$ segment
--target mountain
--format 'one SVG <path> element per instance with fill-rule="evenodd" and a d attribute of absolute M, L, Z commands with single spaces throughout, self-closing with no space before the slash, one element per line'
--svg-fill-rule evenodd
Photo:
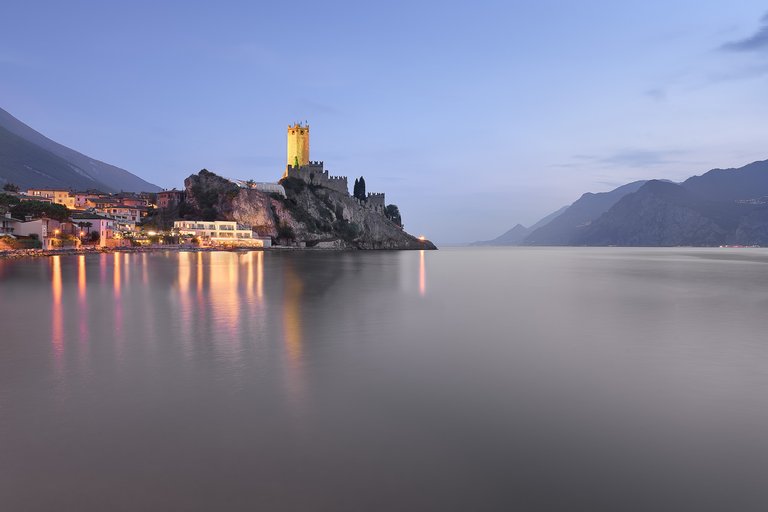
<path fill-rule="evenodd" d="M 530 232 L 530 230 L 521 224 L 518 224 L 493 240 L 475 242 L 469 245 L 476 246 L 515 246 L 520 244 Z"/>
<path fill-rule="evenodd" d="M 40 187 L 87 189 L 92 188 L 98 188 L 99 183 L 63 159 L 10 132 L 4 128 L 0 127 L 0 182 L 4 183 L 9 182 L 17 184 L 24 189 Z"/>
<path fill-rule="evenodd" d="M 764 161 L 757 161 L 737 169 L 716 169 L 709 171 L 702 175 L 689 178 L 681 185 L 691 192 L 702 197 L 720 201 L 730 201 L 762 197 L 768 195 L 768 160 Z"/>
<path fill-rule="evenodd" d="M 470 246 L 512 246 L 521 245 L 528 234 L 542 226 L 546 225 L 566 210 L 569 206 L 564 206 L 558 210 L 545 216 L 528 229 L 524 225 L 518 224 L 493 240 L 473 242 Z"/>
<path fill-rule="evenodd" d="M 768 245 L 768 161 L 753 163 L 738 169 L 716 169 L 691 178 L 680 184 L 658 181 L 649 181 L 634 193 L 625 196 L 600 217 L 580 231 L 572 241 L 574 245 L 665 246 Z"/>
<path fill-rule="evenodd" d="M 524 240 L 525 245 L 572 245 L 582 229 L 608 210 L 626 195 L 636 191 L 646 183 L 645 181 L 637 181 L 619 187 L 611 191 L 602 193 L 585 193 L 580 198 L 552 220 L 539 228 L 532 231 Z"/>
<path fill-rule="evenodd" d="M 562 207 L 556 211 L 551 213 L 544 217 L 528 228 L 530 233 L 548 224 L 567 210 L 571 205 L 567 205 Z"/>
<path fill-rule="evenodd" d="M 55 187 L 79 189 L 99 189 L 106 192 L 128 191 L 135 192 L 154 192 L 162 189 L 121 168 L 96 160 L 51 140 L 20 121 L 4 110 L 0 108 L 0 182 L 13 182 L 23 189 L 35 187 Z"/>

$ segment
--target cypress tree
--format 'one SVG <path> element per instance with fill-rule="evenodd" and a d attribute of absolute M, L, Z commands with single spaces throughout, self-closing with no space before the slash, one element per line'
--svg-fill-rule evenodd
<path fill-rule="evenodd" d="M 359 180 L 357 179 L 356 178 L 354 183 L 353 190 L 353 197 L 358 198 L 359 194 Z"/>
<path fill-rule="evenodd" d="M 364 178 L 361 176 L 359 180 L 359 184 L 360 192 L 359 198 L 362 200 L 366 200 L 366 186 Z"/>

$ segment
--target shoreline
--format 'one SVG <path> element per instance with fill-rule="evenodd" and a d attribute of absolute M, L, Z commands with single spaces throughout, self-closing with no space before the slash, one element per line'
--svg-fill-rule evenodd
<path fill-rule="evenodd" d="M 242 248 L 202 247 L 175 245 L 166 245 L 162 246 L 134 247 L 117 247 L 111 248 L 93 247 L 74 249 L 22 249 L 0 250 L 0 259 L 15 259 L 26 258 L 47 257 L 61 255 L 67 256 L 72 255 L 104 254 L 117 252 L 132 253 L 145 253 L 171 251 L 178 252 L 184 251 L 193 252 L 236 251 L 244 249 Z M 264 250 L 263 248 L 259 248 L 253 247 L 246 250 Z"/>
<path fill-rule="evenodd" d="M 71 256 L 95 254 L 124 253 L 136 253 L 177 252 L 250 252 L 254 251 L 277 252 L 355 252 L 416 250 L 420 249 L 370 249 L 370 250 L 350 248 L 308 247 L 274 246 L 269 248 L 257 247 L 206 247 L 179 245 L 163 245 L 161 246 L 122 247 L 107 248 L 93 247 L 74 249 L 22 249 L 0 250 L 0 260 L 9 259 L 35 258 L 57 256 Z"/>

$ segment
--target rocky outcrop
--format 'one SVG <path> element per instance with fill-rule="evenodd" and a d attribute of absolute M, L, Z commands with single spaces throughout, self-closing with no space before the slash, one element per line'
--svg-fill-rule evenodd
<path fill-rule="evenodd" d="M 279 244 L 335 249 L 436 249 L 431 242 L 419 239 L 409 234 L 394 222 L 386 217 L 385 212 L 345 193 L 326 187 L 308 184 L 298 179 L 289 178 L 281 181 L 286 191 L 286 197 L 250 189 L 240 188 L 235 184 L 208 171 L 203 171 L 184 180 L 188 199 L 181 211 L 188 219 L 193 217 L 224 220 L 233 220 L 251 227 L 261 236 L 270 236 Z"/>

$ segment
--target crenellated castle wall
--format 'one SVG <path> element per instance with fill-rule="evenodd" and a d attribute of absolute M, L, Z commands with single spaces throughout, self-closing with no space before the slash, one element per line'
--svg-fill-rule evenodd
<path fill-rule="evenodd" d="M 328 188 L 344 194 L 349 195 L 347 177 L 331 176 L 328 171 L 324 169 L 323 161 L 310 161 L 308 165 L 296 167 L 291 165 L 287 166 L 283 177 L 287 177 L 299 179 L 308 184 Z"/>
<path fill-rule="evenodd" d="M 374 209 L 385 209 L 385 193 L 368 193 L 366 202 L 368 206 Z"/>

